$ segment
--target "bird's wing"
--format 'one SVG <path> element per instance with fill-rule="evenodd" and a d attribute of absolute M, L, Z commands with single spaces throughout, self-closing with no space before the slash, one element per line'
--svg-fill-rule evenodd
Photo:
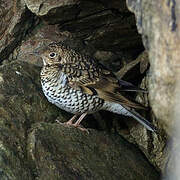
<path fill-rule="evenodd" d="M 61 66 L 61 70 L 66 74 L 68 78 L 68 85 L 74 88 L 80 89 L 85 93 L 92 95 L 96 95 L 105 100 L 106 101 L 114 102 L 119 103 L 126 106 L 136 108 L 143 109 L 145 108 L 141 105 L 137 103 L 131 101 L 126 98 L 119 93 L 122 89 L 119 83 L 119 81 L 113 74 L 113 73 L 108 70 L 105 69 L 97 64 L 94 60 L 82 58 L 84 59 L 82 60 L 76 64 L 77 63 L 70 63 L 64 64 Z"/>
<path fill-rule="evenodd" d="M 147 93 L 147 91 L 143 89 L 133 85 L 132 83 L 119 79 L 118 78 L 120 89 L 120 91 L 124 91 L 135 92 L 140 92 Z"/>

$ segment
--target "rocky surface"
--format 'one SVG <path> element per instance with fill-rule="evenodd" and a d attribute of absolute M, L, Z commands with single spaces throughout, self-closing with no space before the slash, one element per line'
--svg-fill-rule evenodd
<path fill-rule="evenodd" d="M 158 119 L 162 127 L 169 133 L 173 123 L 170 118 L 174 103 L 174 94 L 176 80 L 178 79 L 177 74 L 179 70 L 180 44 L 180 40 L 179 21 L 180 17 L 178 11 L 180 7 L 179 3 L 176 3 L 176 1 L 163 1 L 165 2 L 157 1 L 141 1 L 127 0 L 127 4 L 130 10 L 134 12 L 136 16 L 136 22 L 138 30 L 142 35 L 144 45 L 148 51 L 150 63 L 149 84 L 149 98 L 153 111 Z"/>
<path fill-rule="evenodd" d="M 88 54 L 97 59 L 107 67 L 115 72 L 118 77 L 127 80 L 148 90 L 149 94 L 130 95 L 150 109 L 146 112 L 141 112 L 144 116 L 155 124 L 160 129 L 159 134 L 153 134 L 148 131 L 131 119 L 121 117 L 105 112 L 101 112 L 88 117 L 83 124 L 87 127 L 102 131 L 108 132 L 110 136 L 105 133 L 93 131 L 97 136 L 102 137 L 111 138 L 112 134 L 121 135 L 128 141 L 136 144 L 141 151 L 145 154 L 149 161 L 159 169 L 164 170 L 169 153 L 167 146 L 166 148 L 167 134 L 170 135 L 170 130 L 174 122 L 171 117 L 172 109 L 175 101 L 174 94 L 175 85 L 178 78 L 177 72 L 179 71 L 179 14 L 177 13 L 179 9 L 179 3 L 175 1 L 163 1 L 147 0 L 143 1 L 131 0 L 108 1 L 64 0 L 60 1 L 54 0 L 44 0 L 39 1 L 35 0 L 7 1 L 0 1 L 0 13 L 2 20 L 0 31 L 0 57 L 1 67 L 0 82 L 0 100 L 1 104 L 0 117 L 2 127 L 5 139 L 9 137 L 9 141 L 2 140 L 3 152 L 11 153 L 16 151 L 18 155 L 13 153 L 13 158 L 9 158 L 8 162 L 15 168 L 15 160 L 19 164 L 16 173 L 36 177 L 44 177 L 44 171 L 38 170 L 44 167 L 47 171 L 56 174 L 58 165 L 53 160 L 46 160 L 52 158 L 60 160 L 62 155 L 53 156 L 53 152 L 58 152 L 59 146 L 67 146 L 57 143 L 62 140 L 56 140 L 53 136 L 60 131 L 68 134 L 69 130 L 66 131 L 63 127 L 58 127 L 54 135 L 49 137 L 49 141 L 52 147 L 51 153 L 43 135 L 49 136 L 49 128 L 53 129 L 55 125 L 47 123 L 52 123 L 59 116 L 60 121 L 65 121 L 69 114 L 60 111 L 45 100 L 39 84 L 39 72 L 42 65 L 41 60 L 30 54 L 35 49 L 40 47 L 53 41 L 62 41 L 82 53 Z M 41 150 L 47 155 L 47 159 L 39 155 L 36 156 L 35 152 L 39 153 L 37 147 L 32 144 L 37 141 Z M 87 143 L 89 142 L 87 137 L 73 130 L 76 135 L 81 138 L 85 138 Z M 70 171 L 74 175 L 86 177 L 86 174 L 74 173 L 76 171 Z M 6 74 L 5 70 L 9 72 L 7 66 L 13 72 L 12 77 Z M 15 172 L 9 171 L 8 177 L 16 177 Z M 46 167 L 39 165 L 42 161 L 48 163 Z M 93 168 L 89 165 L 89 173 L 91 174 Z M 120 138 L 120 145 L 126 143 Z M 58 144 L 58 148 L 54 145 L 52 141 Z M 132 147 L 134 154 L 138 153 Z M 3 89 L 6 84 L 7 92 Z M 72 137 L 68 136 L 67 142 Z M 110 168 L 109 163 L 105 168 Z M 62 157 L 68 155 L 63 153 Z M 49 170 L 48 165 L 53 168 Z M 138 159 L 133 159 L 134 163 Z M 64 168 L 66 164 L 61 164 Z M 97 172 L 97 177 L 101 171 Z M 39 131 L 43 134 L 41 137 Z M 81 168 L 87 168 L 82 165 Z M 7 168 L 11 169 L 11 165 Z"/>
<path fill-rule="evenodd" d="M 157 120 L 156 121 L 159 125 L 161 130 L 165 130 L 166 133 L 171 136 L 174 135 L 173 139 L 174 139 L 170 146 L 173 151 L 177 151 L 179 144 L 179 137 L 173 132 L 177 132 L 176 127 L 180 127 L 176 120 L 175 122 L 174 114 L 178 114 L 179 110 L 177 112 L 176 104 L 178 93 L 175 85 L 179 83 L 180 59 L 179 61 L 180 53 L 180 36 L 179 23 L 180 17 L 179 13 L 180 5 L 178 1 L 145 1 L 127 0 L 127 5 L 130 10 L 135 13 L 136 18 L 136 22 L 138 30 L 142 35 L 143 43 L 149 55 L 150 67 L 149 77 L 148 81 L 149 97 L 150 106 L 151 106 Z M 175 155 L 171 155 L 169 158 L 169 147 L 166 147 L 162 152 L 162 154 L 158 153 L 160 158 L 161 155 L 160 167 L 164 170 L 165 167 L 169 167 L 166 169 L 171 169 L 172 172 L 176 172 L 174 170 L 178 163 L 174 164 L 173 162 L 176 162 L 177 154 L 175 159 L 173 159 Z M 173 175 L 170 179 L 176 179 Z M 166 137 L 163 134 L 162 137 Z"/>
<path fill-rule="evenodd" d="M 28 11 L 27 10 L 24 2 L 22 1 L 16 0 L 10 1 L 12 0 L 2 0 L 0 3 L 0 15 L 1 19 L 0 28 L 0 64 L 3 59 L 7 58 L 12 51 L 16 48 L 18 44 L 27 33 L 29 31 L 30 31 L 34 23 L 33 20 L 34 20 L 34 16 Z"/>
<path fill-rule="evenodd" d="M 29 10 L 34 13 L 38 16 L 54 16 L 56 18 L 54 19 L 60 18 L 66 20 L 73 18 L 79 10 L 75 7 L 81 2 L 78 0 L 66 0 L 60 1 L 56 0 L 50 1 L 52 0 L 25 0 L 26 5 Z M 71 13 L 72 11 L 72 15 Z M 51 18 L 52 21 L 52 17 Z M 72 8 L 74 9 L 71 9 Z"/>
<path fill-rule="evenodd" d="M 59 116 L 62 122 L 68 119 L 67 114 L 48 103 L 41 90 L 39 80 L 39 74 L 40 68 L 26 62 L 17 61 L 0 67 L 0 158 L 0 179 L 4 180 L 8 179 L 69 179 L 122 179 L 154 180 L 159 179 L 159 175 L 155 169 L 149 163 L 143 154 L 135 147 L 127 142 L 118 135 L 112 135 L 105 133 L 92 130 L 88 134 L 77 129 L 65 127 L 56 123 L 55 119 Z"/>

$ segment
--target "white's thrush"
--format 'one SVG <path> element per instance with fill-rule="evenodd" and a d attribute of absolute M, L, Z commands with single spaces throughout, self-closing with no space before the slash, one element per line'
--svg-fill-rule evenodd
<path fill-rule="evenodd" d="M 49 102 L 53 103 L 58 107 L 66 111 L 75 114 L 66 124 L 83 129 L 80 125 L 80 123 L 86 115 L 96 112 L 100 110 L 105 110 L 113 112 L 119 114 L 132 117 L 142 124 L 150 131 L 155 131 L 156 128 L 148 121 L 136 112 L 134 109 L 143 109 L 143 106 L 137 103 L 133 102 L 122 96 L 121 92 L 131 90 L 135 91 L 139 91 L 140 89 L 125 81 L 118 80 L 112 72 L 108 70 L 103 67 L 94 59 L 85 55 L 83 55 L 60 43 L 51 43 L 46 47 L 42 48 L 39 52 L 39 56 L 43 59 L 43 67 L 41 71 L 41 82 L 43 91 Z M 74 123 L 73 121 L 79 116 L 80 116 L 78 120 Z"/>

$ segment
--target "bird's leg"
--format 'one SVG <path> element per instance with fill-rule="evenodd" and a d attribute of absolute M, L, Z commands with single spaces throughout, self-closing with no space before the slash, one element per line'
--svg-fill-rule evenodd
<path fill-rule="evenodd" d="M 55 121 L 58 122 L 60 124 L 66 125 L 67 126 L 71 126 L 72 128 L 72 126 L 79 129 L 83 131 L 87 131 L 85 132 L 89 133 L 88 130 L 80 125 L 81 122 L 87 114 L 88 113 L 83 113 L 75 123 L 72 122 L 77 118 L 78 115 L 76 114 L 68 121 L 64 123 L 62 123 L 57 120 Z"/>
<path fill-rule="evenodd" d="M 73 125 L 72 123 L 73 126 L 78 128 L 79 129 L 83 131 L 87 131 L 85 132 L 89 133 L 88 130 L 80 125 L 81 122 L 87 114 L 88 113 L 83 113 L 79 118 Z"/>
<path fill-rule="evenodd" d="M 88 113 L 83 113 L 79 118 L 74 124 L 74 126 L 78 126 L 76 127 L 80 126 L 81 121 L 82 121 L 87 114 Z"/>
<path fill-rule="evenodd" d="M 75 120 L 78 115 L 76 113 L 72 118 L 65 123 L 65 124 L 70 125 L 72 125 L 74 120 Z"/>
<path fill-rule="evenodd" d="M 78 115 L 75 114 L 71 119 L 66 122 L 63 123 L 59 122 L 60 121 L 56 119 L 56 122 L 60 124 L 68 125 L 72 125 L 74 120 L 76 119 Z"/>

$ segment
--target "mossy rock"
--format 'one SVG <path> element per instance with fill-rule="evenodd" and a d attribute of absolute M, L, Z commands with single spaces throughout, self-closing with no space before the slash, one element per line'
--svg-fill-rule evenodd
<path fill-rule="evenodd" d="M 159 174 L 140 151 L 134 146 L 125 141 L 122 137 L 95 130 L 89 130 L 89 134 L 78 129 L 67 127 L 54 122 L 58 115 L 61 120 L 66 118 L 66 114 L 47 101 L 42 92 L 39 79 L 40 68 L 36 66 L 22 62 L 17 61 L 0 67 L 0 165 L 0 180 L 11 179 L 9 180 L 34 179 L 52 180 L 59 179 L 67 180 L 74 179 L 93 179 L 104 180 L 109 179 L 136 180 L 156 180 L 160 179 Z"/>

